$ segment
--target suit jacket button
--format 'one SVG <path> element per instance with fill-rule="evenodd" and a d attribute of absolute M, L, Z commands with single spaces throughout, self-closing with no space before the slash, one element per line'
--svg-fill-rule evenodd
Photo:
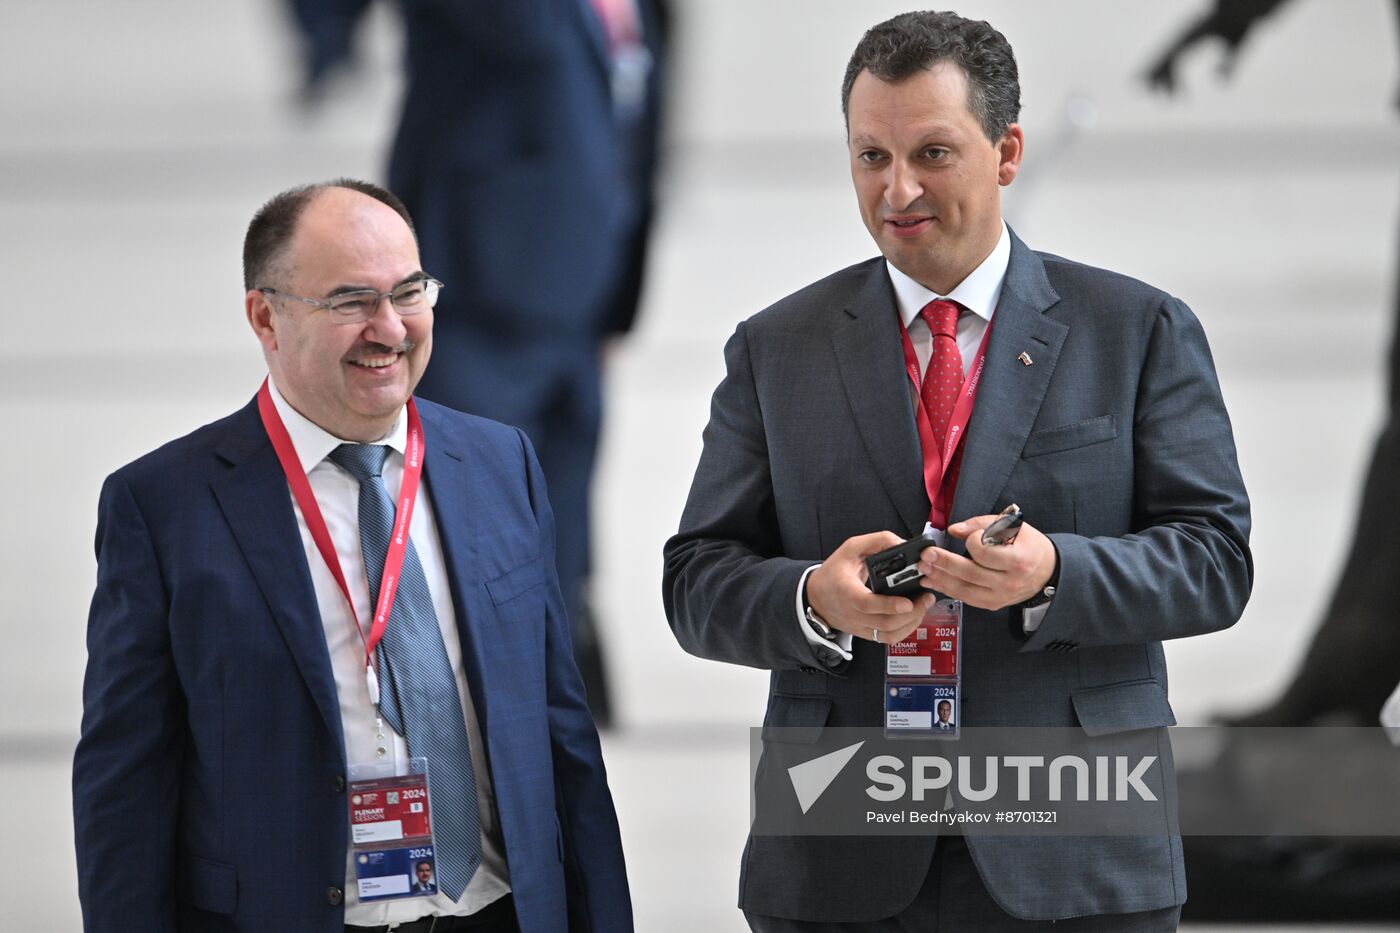
<path fill-rule="evenodd" d="M 341 904 L 343 897 L 343 891 L 340 887 L 331 886 L 326 889 L 326 899 L 330 905 L 335 906 Z"/>
<path fill-rule="evenodd" d="M 345 780 L 343 775 L 337 774 L 334 779 L 334 788 L 336 792 L 343 792 L 345 789 Z"/>

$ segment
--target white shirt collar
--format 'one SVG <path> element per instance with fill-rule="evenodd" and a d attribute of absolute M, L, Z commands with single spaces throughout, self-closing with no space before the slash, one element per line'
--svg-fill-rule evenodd
<path fill-rule="evenodd" d="M 271 398 L 277 411 L 281 418 L 304 470 L 308 473 L 342 443 L 358 443 L 337 438 L 295 410 L 279 391 L 270 374 L 268 380 Z M 382 443 L 402 455 L 406 449 L 407 424 L 405 414 L 401 411 L 389 433 L 377 443 Z"/>
<path fill-rule="evenodd" d="M 1009 231 L 1003 220 L 998 242 L 987 258 L 947 295 L 939 295 L 911 278 L 887 261 L 886 266 L 894 289 L 898 311 L 906 327 L 910 325 L 924 306 L 931 300 L 944 299 L 955 301 L 989 323 L 992 319 L 1007 273 L 1011 250 Z"/>

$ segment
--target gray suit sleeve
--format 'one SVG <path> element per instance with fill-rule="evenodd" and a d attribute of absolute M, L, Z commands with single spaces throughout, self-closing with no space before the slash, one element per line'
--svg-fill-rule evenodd
<path fill-rule="evenodd" d="M 664 547 L 663 599 L 667 617 L 680 646 L 695 656 L 771 670 L 830 664 L 803 636 L 794 621 L 794 597 L 804 571 L 817 562 L 783 558 L 762 410 L 756 389 L 744 323 L 740 325 L 725 347 L 727 374 L 714 394 L 701 457 L 677 534 Z"/>
<path fill-rule="evenodd" d="M 1139 385 L 1133 430 L 1134 509 L 1131 533 L 1118 537 L 1050 534 L 1060 554 L 1059 588 L 1042 625 L 1026 641 L 1023 651 L 1063 645 L 1113 645 L 1192 636 L 1229 627 L 1241 616 L 1252 586 L 1253 572 L 1249 546 L 1250 512 L 1231 429 L 1206 338 L 1198 320 L 1182 302 L 1170 297 L 1161 306 L 1152 325 Z"/>

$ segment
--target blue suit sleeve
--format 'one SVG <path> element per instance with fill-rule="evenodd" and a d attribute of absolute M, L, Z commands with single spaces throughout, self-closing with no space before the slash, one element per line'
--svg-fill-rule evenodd
<path fill-rule="evenodd" d="M 174 664 L 167 627 L 168 604 L 151 533 L 130 488 L 116 475 L 103 484 L 96 541 L 98 577 L 89 615 L 83 720 L 73 768 L 74 821 L 80 899 L 87 933 L 119 930 L 174 931 L 175 828 L 179 794 L 178 777 L 185 744 L 184 703 Z"/>
<path fill-rule="evenodd" d="M 604 768 L 597 732 L 586 703 L 583 684 L 574 659 L 565 609 L 555 570 L 555 525 L 541 469 L 528 439 L 517 428 L 526 460 L 531 505 L 538 525 L 542 555 L 547 575 L 546 665 L 548 720 L 558 819 L 562 831 L 570 931 L 632 931 L 633 925 L 630 896 L 616 815 Z"/>

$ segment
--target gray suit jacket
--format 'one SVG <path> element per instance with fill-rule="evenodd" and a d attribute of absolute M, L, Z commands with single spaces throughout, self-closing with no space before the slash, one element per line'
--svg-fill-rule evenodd
<path fill-rule="evenodd" d="M 1014 500 L 1054 542 L 1062 558 L 1058 592 L 1038 632 L 1020 637 L 1018 611 L 967 611 L 963 649 L 962 726 L 1080 726 L 1091 736 L 1172 725 L 1161 641 L 1223 629 L 1239 619 L 1252 585 L 1248 506 L 1230 427 L 1203 330 L 1184 303 L 1139 281 L 1030 250 L 1014 235 L 1009 270 L 993 323 L 982 384 L 968 432 L 952 519 L 996 512 Z M 844 269 L 778 302 L 740 325 L 725 349 L 728 374 L 715 392 L 703 452 L 678 533 L 665 546 L 664 601 L 679 644 L 694 655 L 772 670 L 767 726 L 881 726 L 884 650 L 858 638 L 851 663 L 827 668 L 799 631 L 793 602 L 801 573 L 851 536 L 888 529 L 908 538 L 921 530 L 929 512 L 913 409 L 903 367 L 895 301 L 882 259 Z M 992 895 L 1014 916 L 1039 919 L 1151 910 L 1185 902 L 1180 840 L 1165 836 L 1142 839 L 969 837 L 971 853 Z M 808 920 L 861 921 L 892 915 L 911 901 L 925 877 L 933 849 L 932 838 L 752 837 L 745 852 L 740 905 L 754 913 Z"/>

